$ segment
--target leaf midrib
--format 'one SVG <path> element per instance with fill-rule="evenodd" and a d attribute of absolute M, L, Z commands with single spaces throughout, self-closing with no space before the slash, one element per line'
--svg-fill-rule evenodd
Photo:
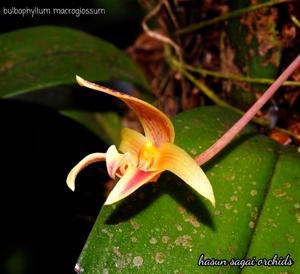
<path fill-rule="evenodd" d="M 276 172 L 280 157 L 279 146 L 278 144 L 275 150 L 274 148 L 274 150 L 275 158 L 270 175 L 269 179 L 268 180 L 264 195 L 264 199 L 262 201 L 258 211 L 258 215 L 255 223 L 255 227 L 252 232 L 249 238 L 245 252 L 244 258 L 247 259 L 249 255 L 249 251 L 257 228 L 261 218 L 261 214 L 263 210 L 268 196 L 270 191 L 274 176 Z M 237 273 L 242 273 L 244 269 L 240 269 L 239 267 L 239 272 Z"/>

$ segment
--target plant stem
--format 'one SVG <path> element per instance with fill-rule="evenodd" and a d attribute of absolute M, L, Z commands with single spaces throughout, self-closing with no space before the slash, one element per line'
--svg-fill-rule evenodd
<path fill-rule="evenodd" d="M 253 105 L 229 130 L 211 146 L 206 150 L 195 158 L 196 162 L 200 165 L 202 165 L 213 157 L 219 152 L 230 142 L 234 139 L 234 138 L 249 122 L 262 107 L 274 94 L 279 88 L 291 75 L 297 68 L 300 64 L 300 54 L 294 60 L 284 71 L 265 92 Z"/>
<path fill-rule="evenodd" d="M 282 3 L 294 1 L 292 0 L 271 0 L 271 1 L 255 5 L 254 5 L 244 8 L 232 11 L 232 12 L 221 15 L 214 18 L 196 23 L 189 26 L 181 29 L 176 32 L 176 34 L 180 35 L 182 34 L 189 33 L 209 25 L 215 24 L 233 17 L 236 17 L 249 12 L 266 7 L 271 6 Z"/>
<path fill-rule="evenodd" d="M 297 18 L 296 16 L 292 15 L 290 17 L 294 24 L 299 28 L 300 28 L 300 22 Z"/>
<path fill-rule="evenodd" d="M 272 84 L 274 81 L 274 79 L 260 78 L 258 78 L 246 77 L 234 74 L 225 74 L 215 71 L 204 69 L 200 67 L 194 67 L 187 64 L 185 64 L 181 65 L 186 69 L 190 71 L 195 72 L 200 74 L 204 77 L 208 75 L 209 76 L 213 76 L 213 77 L 225 79 L 251 83 L 266 84 Z M 294 81 L 285 81 L 282 86 L 300 86 L 300 82 Z"/>

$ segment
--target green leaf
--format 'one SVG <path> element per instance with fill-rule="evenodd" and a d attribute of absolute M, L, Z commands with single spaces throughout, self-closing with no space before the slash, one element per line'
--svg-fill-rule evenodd
<path fill-rule="evenodd" d="M 1 51 L 0 62 L 0 97 L 10 97 L 18 95 L 18 99 L 58 108 L 76 108 L 77 97 L 69 89 L 57 88 L 58 85 L 76 83 L 75 78 L 76 74 L 92 81 L 128 81 L 137 85 L 146 90 L 149 88 L 146 78 L 138 67 L 126 54 L 109 43 L 83 32 L 66 28 L 50 26 L 41 26 L 20 30 L 0 35 L 0 47 Z M 62 113 L 82 124 L 107 143 L 119 143 L 119 138 L 121 124 L 118 115 L 114 113 L 94 113 L 86 111 L 66 110 Z M 33 91 L 43 91 L 38 93 L 27 93 Z"/>
<path fill-rule="evenodd" d="M 125 53 L 119 50 L 111 44 L 89 34 L 79 31 L 61 27 L 45 26 L 19 30 L 0 35 L 0 47 L 1 51 L 0 62 L 0 97 L 9 97 L 26 92 L 39 90 L 45 88 L 65 84 L 74 84 L 76 74 L 92 81 L 107 81 L 122 80 L 131 82 L 140 86 L 145 89 L 150 89 L 144 75 Z"/>
<path fill-rule="evenodd" d="M 103 273 L 241 273 L 239 266 L 198 266 L 198 258 L 202 254 L 209 258 L 223 259 L 240 258 L 272 258 L 276 252 L 280 257 L 289 254 L 296 263 L 291 267 L 245 267 L 243 271 L 251 273 L 298 273 L 299 267 L 300 227 L 300 154 L 292 150 L 283 149 L 266 137 L 259 134 L 249 125 L 238 138 L 221 153 L 203 167 L 206 172 L 214 188 L 216 199 L 215 209 L 205 200 L 194 192 L 175 176 L 165 173 L 157 183 L 144 186 L 124 200 L 115 205 L 103 207 L 76 265 L 76 270 L 91 274 Z M 194 156 L 208 147 L 238 119 L 237 115 L 225 109 L 217 107 L 206 107 L 179 114 L 173 120 L 176 131 L 176 143 Z"/>
<path fill-rule="evenodd" d="M 120 144 L 120 134 L 122 125 L 121 124 L 121 120 L 119 116 L 116 112 L 95 112 L 97 113 L 81 111 L 73 110 L 66 110 L 61 112 L 62 114 L 69 117 L 78 122 L 84 126 L 93 133 L 108 144 Z"/>
<path fill-rule="evenodd" d="M 247 256 L 266 257 L 272 257 L 274 253 L 285 254 L 291 254 L 296 264 L 292 269 L 286 268 L 287 273 L 299 273 L 300 269 L 299 257 L 300 257 L 299 249 L 300 245 L 299 231 L 300 225 L 300 205 L 299 201 L 300 193 L 300 155 L 293 150 L 285 149 L 280 154 L 275 167 L 268 191 L 268 195 L 265 200 L 261 211 L 260 212 L 260 217 L 257 223 L 257 228 L 252 238 L 252 244 L 249 249 Z M 259 271 L 258 267 L 251 269 L 245 269 L 244 273 L 251 273 Z"/>

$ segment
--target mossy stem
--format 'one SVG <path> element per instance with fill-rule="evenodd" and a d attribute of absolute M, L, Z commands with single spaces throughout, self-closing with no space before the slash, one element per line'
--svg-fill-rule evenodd
<path fill-rule="evenodd" d="M 187 27 L 180 29 L 175 33 L 178 35 L 180 35 L 192 32 L 196 30 L 198 30 L 204 27 L 224 21 L 231 18 L 239 16 L 246 13 L 270 6 L 287 2 L 291 2 L 294 0 L 274 0 L 256 5 L 252 5 L 248 7 L 232 11 L 232 12 L 221 15 L 211 19 L 206 20 L 193 24 L 192 24 Z"/>

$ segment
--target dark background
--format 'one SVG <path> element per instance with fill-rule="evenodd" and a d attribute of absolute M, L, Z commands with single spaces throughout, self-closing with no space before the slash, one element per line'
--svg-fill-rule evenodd
<path fill-rule="evenodd" d="M 1 220 L 0 273 L 16 274 L 27 273 L 72 273 L 77 259 L 91 229 L 103 202 L 104 196 L 104 182 L 108 179 L 103 174 L 104 166 L 98 165 L 93 165 L 82 172 L 78 178 L 75 193 L 71 192 L 67 187 L 65 180 L 69 171 L 81 158 L 90 153 L 98 151 L 105 151 L 107 146 L 85 129 L 75 122 L 59 114 L 55 109 L 35 103 L 17 99 L 7 100 L 1 99 L 0 104 L 1 140 L 0 144 L 1 160 L 1 191 L 0 208 Z M 69 4 L 62 1 L 1 1 L 0 23 L 0 33 L 11 31 L 22 28 L 41 25 L 54 25 L 65 26 L 82 30 L 100 37 L 111 42 L 120 48 L 126 48 L 132 43 L 140 31 L 140 22 L 143 12 L 136 1 L 95 0 L 83 1 L 76 0 Z M 74 15 L 62 16 L 44 15 L 31 17 L 18 15 L 3 15 L 3 7 L 19 7 L 76 8 L 106 8 L 106 15 L 84 16 L 77 17 Z"/>

